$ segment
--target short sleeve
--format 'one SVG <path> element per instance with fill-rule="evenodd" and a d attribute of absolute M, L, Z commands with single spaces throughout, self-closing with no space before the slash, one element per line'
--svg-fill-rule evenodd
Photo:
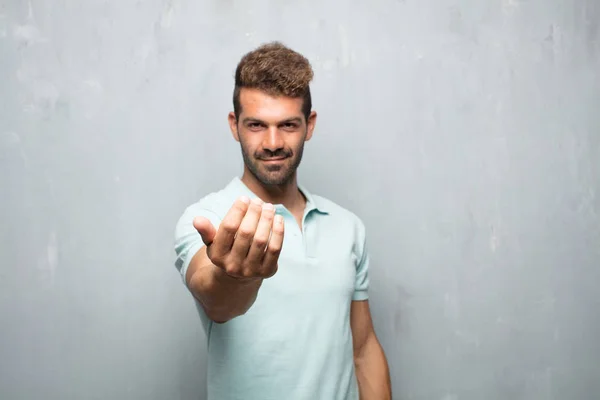
<path fill-rule="evenodd" d="M 207 218 L 217 229 L 221 221 L 217 214 L 196 204 L 187 208 L 177 222 L 175 230 L 175 241 L 174 245 L 176 254 L 175 265 L 181 275 L 184 283 L 187 287 L 186 278 L 186 272 L 193 257 L 204 245 L 200 235 L 192 224 L 195 217 L 200 216 Z"/>
<path fill-rule="evenodd" d="M 360 227 L 356 236 L 357 262 L 356 266 L 355 287 L 352 300 L 355 301 L 363 301 L 368 299 L 369 277 L 369 263 L 370 259 L 368 251 L 365 230 L 365 228 L 361 221 L 359 225 Z"/>

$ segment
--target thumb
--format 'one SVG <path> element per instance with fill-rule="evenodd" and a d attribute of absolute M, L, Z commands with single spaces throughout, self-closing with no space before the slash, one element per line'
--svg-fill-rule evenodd
<path fill-rule="evenodd" d="M 216 229 L 208 219 L 204 217 L 195 217 L 193 221 L 193 225 L 200 235 L 203 241 L 207 246 L 211 244 L 216 234 Z"/>

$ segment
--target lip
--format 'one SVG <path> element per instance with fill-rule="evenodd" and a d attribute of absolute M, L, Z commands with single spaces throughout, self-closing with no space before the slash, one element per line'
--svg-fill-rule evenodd
<path fill-rule="evenodd" d="M 283 161 L 288 158 L 287 157 L 284 157 L 280 158 L 264 159 L 260 160 L 265 163 L 272 164 L 278 163 Z"/>

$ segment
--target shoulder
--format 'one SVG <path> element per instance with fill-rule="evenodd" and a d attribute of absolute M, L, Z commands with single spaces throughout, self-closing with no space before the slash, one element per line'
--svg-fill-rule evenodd
<path fill-rule="evenodd" d="M 367 237 L 365 224 L 362 219 L 356 213 L 345 207 L 338 204 L 331 200 L 319 195 L 312 195 L 315 202 L 321 208 L 327 212 L 327 216 L 330 220 L 328 224 L 331 230 L 330 234 L 336 237 L 338 242 L 347 243 L 352 249 L 352 251 L 355 255 L 357 260 L 363 260 L 367 253 L 366 248 Z"/>
<path fill-rule="evenodd" d="M 215 216 L 221 219 L 223 218 L 231 206 L 233 202 L 225 189 L 222 189 L 217 191 L 211 192 L 205 195 L 193 203 L 188 205 L 184 210 L 184 214 L 189 214 L 202 215 L 207 213 L 211 213 Z"/>
<path fill-rule="evenodd" d="M 335 220 L 336 224 L 345 227 L 351 226 L 355 231 L 357 233 L 364 235 L 365 229 L 365 225 L 361 217 L 359 217 L 356 213 L 345 207 L 323 196 L 312 194 L 313 199 L 318 206 L 324 210 Z"/>
<path fill-rule="evenodd" d="M 177 241 L 194 240 L 199 240 L 196 230 L 193 225 L 193 222 L 196 217 L 205 217 L 216 227 L 218 227 L 233 203 L 228 192 L 225 188 L 208 193 L 196 201 L 184 207 L 176 221 L 175 226 L 175 234 Z"/>

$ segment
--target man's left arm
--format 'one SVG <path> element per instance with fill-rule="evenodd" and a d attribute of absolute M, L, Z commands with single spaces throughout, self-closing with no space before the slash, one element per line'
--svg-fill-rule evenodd
<path fill-rule="evenodd" d="M 391 383 L 388 364 L 382 347 L 375 333 L 371 316 L 368 300 L 361 301 L 352 301 L 351 306 L 351 327 L 353 339 L 354 355 L 354 360 L 360 395 L 360 400 L 391 400 Z"/>

